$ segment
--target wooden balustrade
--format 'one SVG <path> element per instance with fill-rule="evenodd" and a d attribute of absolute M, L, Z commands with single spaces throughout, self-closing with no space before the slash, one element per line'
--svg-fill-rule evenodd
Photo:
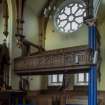
<path fill-rule="evenodd" d="M 76 47 L 73 47 L 60 49 L 48 51 L 46 51 L 42 53 L 32 56 L 23 57 L 17 58 L 14 60 L 15 66 L 14 65 L 15 71 L 18 74 L 38 74 L 55 73 L 63 73 L 68 72 L 72 73 L 77 72 L 81 72 L 85 70 L 85 71 L 88 70 L 88 69 L 92 63 L 92 60 L 91 49 L 90 49 L 86 46 L 80 46 Z"/>

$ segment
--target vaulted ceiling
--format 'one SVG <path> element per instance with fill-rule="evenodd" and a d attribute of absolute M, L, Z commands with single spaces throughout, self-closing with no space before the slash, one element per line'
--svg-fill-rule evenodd
<path fill-rule="evenodd" d="M 31 8 L 33 12 L 34 10 L 35 15 L 41 14 L 40 13 L 41 11 L 44 6 L 47 2 L 52 2 L 54 0 L 27 0 L 26 5 L 30 8 Z M 56 5 L 58 5 L 64 1 L 65 0 L 56 0 Z"/>
<path fill-rule="evenodd" d="M 38 15 L 43 7 L 46 3 L 48 0 L 27 0 L 26 5 L 29 6 L 29 9 L 30 7 L 35 14 L 36 15 Z"/>

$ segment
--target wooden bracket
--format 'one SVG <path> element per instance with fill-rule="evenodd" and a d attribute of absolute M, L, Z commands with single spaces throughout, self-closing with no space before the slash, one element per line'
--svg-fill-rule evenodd
<path fill-rule="evenodd" d="M 49 18 L 49 16 L 50 16 L 54 6 L 56 2 L 56 0 L 51 0 L 53 1 L 49 0 L 48 0 L 44 7 L 43 8 L 40 15 L 39 16 L 39 30 L 40 28 L 39 37 L 39 42 L 41 47 L 44 48 L 45 48 L 45 44 L 46 34 L 46 30 Z M 47 15 L 44 15 L 44 12 L 46 8 L 48 10 Z M 50 8 L 50 9 L 47 8 L 51 7 Z"/>

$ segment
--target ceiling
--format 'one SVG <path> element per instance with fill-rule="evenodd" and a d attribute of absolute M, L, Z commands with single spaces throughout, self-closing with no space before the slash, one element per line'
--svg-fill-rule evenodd
<path fill-rule="evenodd" d="M 26 5 L 30 8 L 31 8 L 33 12 L 34 10 L 35 15 L 38 15 L 41 11 L 41 10 L 43 7 L 47 2 L 48 1 L 53 1 L 51 0 L 27 0 Z M 61 4 L 64 0 L 56 0 L 56 4 L 57 6 Z"/>
<path fill-rule="evenodd" d="M 33 9 L 31 10 L 34 11 L 35 15 L 38 15 L 45 4 L 48 0 L 27 0 L 26 5 L 30 7 L 29 8 Z"/>

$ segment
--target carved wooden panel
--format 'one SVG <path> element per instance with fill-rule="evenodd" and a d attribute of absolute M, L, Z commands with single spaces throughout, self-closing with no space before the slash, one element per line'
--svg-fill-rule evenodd
<path fill-rule="evenodd" d="M 81 69 L 81 71 L 85 69 L 88 69 L 91 63 L 91 50 L 89 49 L 85 46 L 80 46 L 78 47 L 74 47 L 61 49 L 48 51 L 43 52 L 43 53 L 32 56 L 28 56 L 23 58 L 24 57 L 16 58 L 15 61 L 15 67 L 14 67 L 17 74 L 37 74 L 50 73 L 54 72 L 52 73 L 61 73 L 70 71 L 71 72 L 76 70 L 77 73 L 77 70 L 80 72 L 79 70 Z"/>

